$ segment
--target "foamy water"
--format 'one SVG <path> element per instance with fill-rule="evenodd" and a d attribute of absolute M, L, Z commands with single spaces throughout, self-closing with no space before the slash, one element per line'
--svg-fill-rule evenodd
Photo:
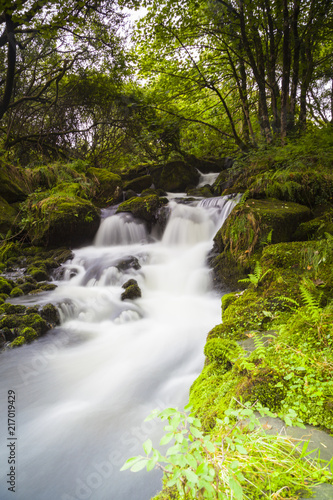
<path fill-rule="evenodd" d="M 212 245 L 212 238 L 237 201 L 219 197 L 196 202 L 190 206 L 170 201 L 170 215 L 162 239 L 150 242 L 144 225 L 130 216 L 113 215 L 103 219 L 94 245 L 74 251 L 74 259 L 67 263 L 63 281 L 42 300 L 58 304 L 63 324 L 38 341 L 19 349 L 1 354 L 1 433 L 0 466 L 1 473 L 0 498 L 20 500 L 147 500 L 161 488 L 161 475 L 159 471 L 134 473 L 118 471 L 126 459 L 142 452 L 142 443 L 149 437 L 157 444 L 162 432 L 157 422 L 142 422 L 154 408 L 181 407 L 187 402 L 190 386 L 202 368 L 204 360 L 203 349 L 208 331 L 220 321 L 220 298 L 212 292 L 209 271 L 205 263 L 206 256 Z M 9 492 L 5 476 L 9 472 L 7 438 L 7 390 L 14 390 L 16 394 L 16 426 L 17 446 L 16 493 Z M 142 291 L 142 297 L 133 301 L 121 301 L 122 285 L 130 278 L 136 279 Z"/>

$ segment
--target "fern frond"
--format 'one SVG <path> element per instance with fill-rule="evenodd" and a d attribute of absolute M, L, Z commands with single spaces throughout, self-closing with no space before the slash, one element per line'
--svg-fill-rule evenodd
<path fill-rule="evenodd" d="M 254 340 L 255 348 L 255 353 L 258 358 L 263 359 L 266 357 L 266 348 L 263 341 L 262 340 L 257 334 L 255 334 L 253 340 Z"/>
<path fill-rule="evenodd" d="M 322 313 L 322 309 L 318 300 L 314 296 L 312 292 L 303 284 L 300 285 L 300 290 L 303 302 L 305 303 L 308 312 L 311 319 L 316 322 L 320 319 Z"/>

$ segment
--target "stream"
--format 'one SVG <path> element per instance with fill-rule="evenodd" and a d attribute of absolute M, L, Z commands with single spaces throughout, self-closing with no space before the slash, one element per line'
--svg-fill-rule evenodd
<path fill-rule="evenodd" d="M 196 200 L 186 204 L 172 195 L 168 204 L 170 213 L 165 228 L 148 234 L 145 225 L 128 214 L 115 215 L 112 209 L 103 211 L 101 224 L 92 246 L 75 250 L 73 260 L 65 264 L 63 276 L 55 290 L 33 298 L 23 297 L 15 300 L 24 304 L 51 302 L 58 306 L 61 317 L 61 325 L 37 341 L 14 350 L 2 352 L 0 368 L 1 384 L 0 499 L 6 500 L 148 500 L 161 489 L 161 473 L 157 470 L 137 473 L 118 471 L 128 457 L 142 453 L 142 444 L 149 436 L 156 447 L 162 434 L 162 424 L 156 421 L 144 422 L 145 417 L 155 408 L 163 409 L 170 406 L 182 408 L 188 401 L 189 388 L 202 369 L 204 359 L 203 350 L 207 334 L 221 319 L 220 294 L 213 292 L 206 257 L 212 246 L 212 239 L 238 200 L 225 197 Z M 8 391 L 15 391 L 15 441 L 8 438 L 7 410 Z M 142 298 L 121 301 L 122 284 L 134 277 L 142 291 Z M 12 446 L 15 451 L 15 494 L 8 490 L 9 459 Z"/>

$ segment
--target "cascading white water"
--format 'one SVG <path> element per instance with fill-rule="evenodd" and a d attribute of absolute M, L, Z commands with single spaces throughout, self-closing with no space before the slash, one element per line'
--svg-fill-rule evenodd
<path fill-rule="evenodd" d="M 1 354 L 1 401 L 6 403 L 8 390 L 14 390 L 16 394 L 17 462 L 15 495 L 9 491 L 6 475 L 9 471 L 7 439 L 7 405 L 3 406 L 1 412 L 0 498 L 22 500 L 147 500 L 161 488 L 160 472 L 144 473 L 119 472 L 120 467 L 128 457 L 142 452 L 142 444 L 149 436 L 157 444 L 161 429 L 155 421 L 142 422 L 151 409 L 185 405 L 189 388 L 203 366 L 203 348 L 207 333 L 220 319 L 220 299 L 210 289 L 209 271 L 205 263 L 206 256 L 212 245 L 212 237 L 237 201 L 225 197 L 196 202 L 190 206 L 170 201 L 171 214 L 161 240 L 148 243 L 144 226 L 129 217 L 113 215 L 102 222 L 94 245 L 75 251 L 75 258 L 66 265 L 65 279 L 44 300 L 57 303 L 61 313 L 62 325 L 39 341 Z M 142 291 L 142 297 L 133 301 L 121 301 L 122 285 L 130 278 L 136 279 Z"/>

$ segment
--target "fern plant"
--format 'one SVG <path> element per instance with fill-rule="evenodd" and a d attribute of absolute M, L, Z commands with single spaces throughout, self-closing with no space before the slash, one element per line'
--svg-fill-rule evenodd
<path fill-rule="evenodd" d="M 271 270 L 272 269 L 269 269 L 265 272 L 263 273 L 262 267 L 259 261 L 257 261 L 254 270 L 253 274 L 248 274 L 248 278 L 243 279 L 239 280 L 238 281 L 242 283 L 248 283 L 253 284 L 256 289 L 258 285 Z"/>
<path fill-rule="evenodd" d="M 300 286 L 300 292 L 304 303 L 306 307 L 306 313 L 314 323 L 318 323 L 322 316 L 323 310 L 320 304 L 321 294 L 318 300 L 313 294 L 309 288 L 310 284 L 304 281 Z"/>

